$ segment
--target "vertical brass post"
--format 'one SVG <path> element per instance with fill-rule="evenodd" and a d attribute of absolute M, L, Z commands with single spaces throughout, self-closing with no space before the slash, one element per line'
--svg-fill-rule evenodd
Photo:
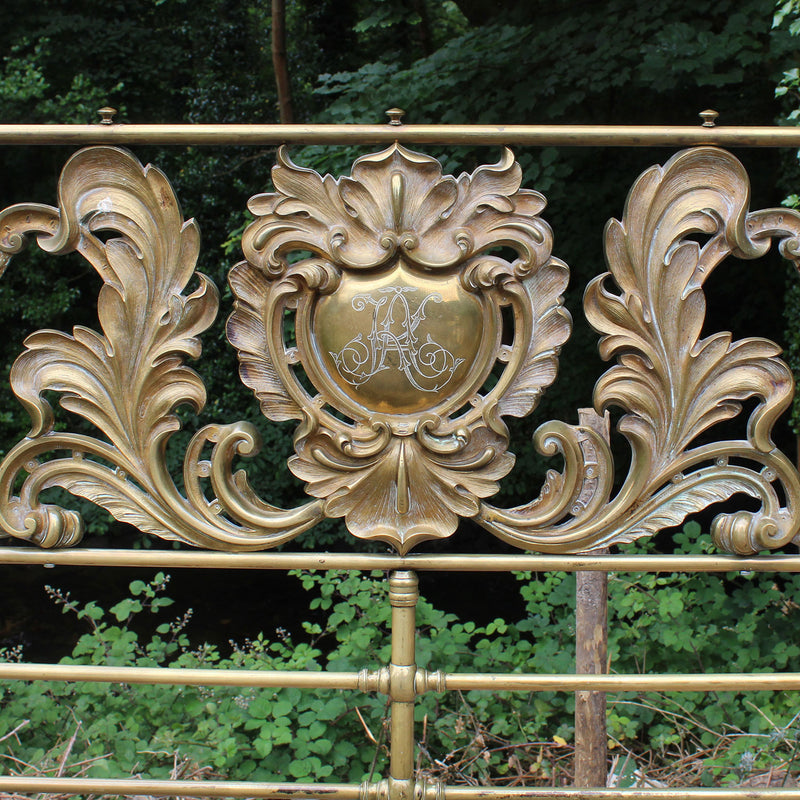
<path fill-rule="evenodd" d="M 414 790 L 414 713 L 416 664 L 415 659 L 416 605 L 419 597 L 417 575 L 411 571 L 397 571 L 390 574 L 389 598 L 392 611 L 392 636 L 390 674 L 391 730 L 389 800 L 413 800 Z"/>

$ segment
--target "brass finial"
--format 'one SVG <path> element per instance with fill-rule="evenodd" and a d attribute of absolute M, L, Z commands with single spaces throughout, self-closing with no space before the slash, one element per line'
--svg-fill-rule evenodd
<path fill-rule="evenodd" d="M 711 109 L 707 109 L 700 112 L 699 115 L 703 121 L 702 124 L 703 127 L 714 127 L 716 119 L 718 118 L 719 114 L 716 110 Z"/>
<path fill-rule="evenodd" d="M 100 124 L 109 125 L 113 124 L 113 118 L 117 112 L 115 108 L 106 106 L 98 110 L 98 114 L 101 116 Z"/>
<path fill-rule="evenodd" d="M 389 125 L 399 126 L 403 124 L 402 118 L 406 112 L 402 109 L 394 107 L 390 109 L 385 112 L 389 119 Z"/>

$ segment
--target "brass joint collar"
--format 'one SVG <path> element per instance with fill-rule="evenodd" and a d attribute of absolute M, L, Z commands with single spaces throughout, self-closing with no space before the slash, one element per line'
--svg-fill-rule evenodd
<path fill-rule="evenodd" d="M 399 792 L 401 797 L 406 797 L 410 800 L 444 800 L 445 794 L 445 785 L 441 780 L 424 777 L 416 781 L 402 781 L 395 779 L 386 779 L 376 782 L 370 782 L 366 781 L 361 784 L 359 800 L 389 800 L 391 791 Z"/>
<path fill-rule="evenodd" d="M 401 665 L 391 664 L 389 668 L 389 694 L 392 701 L 412 703 L 417 695 L 415 690 L 417 669 L 415 665 Z"/>
<path fill-rule="evenodd" d="M 388 786 L 389 800 L 415 800 L 416 796 L 416 784 L 413 778 L 409 779 L 403 779 L 393 778 L 390 776 L 388 780 Z"/>
<path fill-rule="evenodd" d="M 403 667 L 393 665 L 372 671 L 364 669 L 359 672 L 358 685 L 358 690 L 365 692 L 378 692 L 401 702 L 411 702 L 414 697 L 429 692 L 446 692 L 446 674 L 440 670 L 432 671 L 416 668 L 412 665 Z M 402 682 L 409 681 L 408 674 L 413 674 L 412 696 L 406 686 L 405 691 L 401 686 Z"/>
<path fill-rule="evenodd" d="M 385 667 L 377 670 L 370 670 L 365 668 L 358 671 L 357 686 L 357 690 L 361 692 L 368 693 L 378 692 L 383 693 L 388 693 L 383 687 L 385 683 L 388 690 L 388 672 Z M 382 674 L 387 671 L 386 677 Z"/>
<path fill-rule="evenodd" d="M 359 800 L 388 800 L 389 792 L 388 781 L 386 779 L 376 782 L 365 781 L 361 783 L 360 788 Z"/>
<path fill-rule="evenodd" d="M 389 667 L 383 667 L 372 673 L 376 680 L 376 690 L 380 693 L 386 695 L 390 695 L 391 682 L 390 671 Z"/>
<path fill-rule="evenodd" d="M 395 608 L 406 607 L 413 607 L 417 604 L 419 597 L 417 576 L 414 572 L 406 570 L 399 570 L 392 573 L 389 580 L 389 597 L 390 605 Z"/>
<path fill-rule="evenodd" d="M 414 800 L 444 800 L 445 794 L 445 784 L 436 778 L 424 777 L 414 783 Z"/>
<path fill-rule="evenodd" d="M 430 671 L 422 669 L 418 669 L 415 675 L 415 692 L 418 695 L 431 691 L 436 692 L 442 692 L 446 690 L 446 678 L 445 673 L 440 670 Z"/>

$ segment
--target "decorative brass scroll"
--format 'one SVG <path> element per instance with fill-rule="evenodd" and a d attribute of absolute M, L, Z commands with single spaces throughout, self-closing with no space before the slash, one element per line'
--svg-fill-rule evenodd
<path fill-rule="evenodd" d="M 644 173 L 632 188 L 622 220 L 608 223 L 606 246 L 609 272 L 590 283 L 585 296 L 586 317 L 601 334 L 600 355 L 617 361 L 595 385 L 596 411 L 617 405 L 625 412 L 618 426 L 633 451 L 629 475 L 612 497 L 613 464 L 609 446 L 589 425 L 546 422 L 534 434 L 542 455 L 563 454 L 563 472 L 550 471 L 538 497 L 520 508 L 501 509 L 487 503 L 513 464 L 503 417 L 528 415 L 556 374 L 559 350 L 570 334 L 570 319 L 561 302 L 568 268 L 551 254 L 552 232 L 539 215 L 545 204 L 541 194 L 520 188 L 521 170 L 507 149 L 499 163 L 456 178 L 443 175 L 437 160 L 396 145 L 355 161 L 351 176 L 337 179 L 297 167 L 282 149 L 273 176 L 276 192 L 253 197 L 242 262 L 229 275 L 236 302 L 227 333 L 239 356 L 241 376 L 271 420 L 299 419 L 290 469 L 305 481 L 313 501 L 285 511 L 259 498 L 233 460 L 259 448 L 258 432 L 246 423 L 208 425 L 195 434 L 185 454 L 182 494 L 164 466 L 167 440 L 180 427 L 174 409 L 183 403 L 202 409 L 205 387 L 183 359 L 200 355 L 199 336 L 217 313 L 217 291 L 201 274 L 197 290 L 187 293 L 199 245 L 196 226 L 183 220 L 164 174 L 116 148 L 95 146 L 73 156 L 60 178 L 58 207 L 16 205 L 0 213 L 0 249 L 7 260 L 33 232 L 41 248 L 55 254 L 78 250 L 105 281 L 97 303 L 102 334 L 83 328 L 33 333 L 12 369 L 11 386 L 32 417 L 32 431 L 0 463 L 0 523 L 6 534 L 50 547 L 75 543 L 83 528 L 77 513 L 39 502 L 40 491 L 58 485 L 148 532 L 219 550 L 265 549 L 286 542 L 325 517 L 341 517 L 357 537 L 386 541 L 402 554 L 423 540 L 451 536 L 460 516 L 473 518 L 498 537 L 525 550 L 570 553 L 650 535 L 713 503 L 744 493 L 761 501 L 760 510 L 718 515 L 711 528 L 717 545 L 742 555 L 797 540 L 800 475 L 771 442 L 771 428 L 792 397 L 792 378 L 772 341 L 720 333 L 700 339 L 705 312 L 704 279 L 728 255 L 756 259 L 778 238 L 785 256 L 800 258 L 800 214 L 786 210 L 748 212 L 749 186 L 743 167 L 727 152 L 709 147 L 691 149 Z M 759 400 L 748 421 L 746 439 L 697 444 L 699 434 L 737 414 L 750 397 Z M 45 391 L 57 391 L 62 406 L 92 423 L 106 438 L 56 431 Z M 698 232 L 709 238 L 702 246 L 689 237 Z"/>
<path fill-rule="evenodd" d="M 705 312 L 704 281 L 727 255 L 749 260 L 767 253 L 771 238 L 779 238 L 782 255 L 797 262 L 799 253 L 800 214 L 780 208 L 748 213 L 749 181 L 743 166 L 727 151 L 705 146 L 680 152 L 663 167 L 654 166 L 640 176 L 629 194 L 622 221 L 612 219 L 606 227 L 606 256 L 610 272 L 591 281 L 583 300 L 588 321 L 601 333 L 601 357 L 618 361 L 597 382 L 593 398 L 598 411 L 614 405 L 626 411 L 617 427 L 630 443 L 632 459 L 628 475 L 618 493 L 610 500 L 613 465 L 608 445 L 585 428 L 547 422 L 534 434 L 541 453 L 562 451 L 566 463 L 562 474 L 552 473 L 539 498 L 526 506 L 505 510 L 483 505 L 479 522 L 513 545 L 543 552 L 568 552 L 632 540 L 681 522 L 687 515 L 741 492 L 761 501 L 760 511 L 719 514 L 712 523 L 713 540 L 721 549 L 744 555 L 798 541 L 800 477 L 792 463 L 775 447 L 770 437 L 774 422 L 792 400 L 793 380 L 776 344 L 760 337 L 734 341 L 728 332 L 700 338 Z M 699 435 L 721 421 L 735 417 L 749 397 L 760 401 L 748 419 L 747 438 L 692 446 Z M 783 507 L 773 484 L 781 483 L 787 505 Z M 688 237 L 698 233 L 709 237 L 703 246 Z M 610 290 L 611 278 L 620 292 Z"/>
<path fill-rule="evenodd" d="M 238 301 L 228 325 L 228 338 L 239 351 L 242 379 L 259 397 L 264 414 L 273 419 L 301 418 L 290 468 L 307 482 L 307 492 L 324 500 L 327 516 L 342 517 L 355 536 L 385 540 L 404 553 L 421 540 L 451 536 L 460 516 L 474 517 L 513 465 L 502 415 L 524 416 L 534 407 L 542 389 L 554 380 L 558 348 L 569 336 L 570 320 L 559 296 L 567 284 L 567 266 L 551 257 L 552 232 L 539 215 L 545 200 L 538 193 L 519 189 L 522 172 L 508 150 L 498 165 L 481 167 L 471 175 L 443 176 L 437 160 L 396 146 L 356 160 L 351 177 L 337 181 L 294 166 L 282 150 L 272 174 L 277 193 L 255 197 L 249 205 L 257 220 L 246 231 L 242 245 L 247 261 L 234 268 L 229 280 Z M 295 309 L 297 347 L 286 347 L 282 322 L 288 309 Z M 514 343 L 503 344 L 503 306 L 514 312 Z M 319 395 L 309 395 L 291 368 L 299 362 Z M 502 245 L 514 250 L 513 262 L 487 251 Z M 314 256 L 289 264 L 287 257 L 295 250 L 311 251 Z M 503 368 L 491 390 L 483 389 L 498 362 Z"/>
<path fill-rule="evenodd" d="M 82 522 L 76 512 L 38 502 L 40 491 L 56 485 L 99 504 L 118 519 L 160 536 L 220 549 L 257 549 L 279 545 L 324 517 L 318 500 L 294 511 L 281 511 L 256 498 L 242 474 L 230 472 L 233 456 L 257 447 L 258 435 L 251 425 L 208 425 L 193 437 L 184 461 L 185 496 L 181 495 L 164 466 L 167 441 L 180 425 L 173 409 L 184 402 L 199 410 L 205 402 L 205 389 L 198 375 L 184 365 L 184 357 L 200 355 L 198 335 L 212 323 L 218 307 L 218 293 L 208 279 L 198 273 L 199 288 L 187 295 L 184 289 L 193 275 L 200 240 L 194 221 L 184 222 L 169 182 L 158 169 L 142 167 L 129 153 L 115 148 L 95 147 L 78 152 L 65 166 L 59 185 L 60 209 L 39 205 L 14 205 L 0 214 L 1 248 L 7 256 L 19 250 L 25 234 L 36 233 L 39 247 L 54 254 L 77 251 L 97 270 L 104 282 L 99 294 L 98 311 L 102 334 L 77 326 L 71 334 L 44 330 L 30 335 L 11 372 L 11 386 L 33 419 L 30 435 L 11 449 L 0 465 L 0 520 L 6 533 L 48 547 L 76 543 L 82 534 Z M 99 427 L 107 440 L 53 430 L 53 411 L 42 394 L 46 389 L 61 393 L 60 405 Z M 216 497 L 210 501 L 202 491 L 200 478 L 209 478 Z M 18 473 L 28 472 L 17 498 L 12 491 Z M 104 243 L 97 234 L 106 230 L 120 235 Z M 207 444 L 214 446 L 209 460 L 201 456 Z M 44 461 L 42 456 L 60 452 L 64 454 Z"/>

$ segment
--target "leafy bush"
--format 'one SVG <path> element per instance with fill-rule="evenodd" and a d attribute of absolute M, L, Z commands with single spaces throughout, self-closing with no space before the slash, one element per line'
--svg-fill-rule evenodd
<path fill-rule="evenodd" d="M 100 777 L 121 776 L 170 777 L 179 763 L 237 779 L 364 780 L 385 774 L 388 760 L 386 698 L 343 692 L 45 682 L 5 684 L 0 705 L 0 734 L 8 767 L 21 772 L 33 765 L 68 765 L 68 773 Z M 753 672 L 791 669 L 800 649 L 789 634 L 798 624 L 800 576 L 663 574 L 610 575 L 610 664 L 614 672 Z M 106 611 L 93 602 L 81 607 L 64 594 L 51 589 L 52 599 L 90 626 L 64 663 L 250 669 L 356 670 L 381 666 L 390 658 L 389 603 L 375 601 L 386 589 L 383 574 L 295 573 L 310 595 L 309 610 L 326 622 L 306 622 L 297 637 L 280 630 L 273 641 L 263 636 L 234 646 L 227 657 L 209 644 L 192 647 L 185 629 L 191 614 L 158 625 L 151 637 L 136 635 L 130 624 L 139 614 L 161 614 L 172 602 L 163 594 L 168 578 L 160 573 L 150 584 L 134 580 L 128 596 Z M 627 693 L 609 697 L 609 738 L 617 752 L 651 750 L 651 756 L 664 764 L 689 754 L 701 763 L 705 782 L 738 780 L 748 770 L 792 762 L 797 741 L 796 703 L 788 693 L 762 691 L 743 699 L 731 693 Z M 418 769 L 450 780 L 550 782 L 571 754 L 573 699 L 569 693 L 472 692 L 423 695 L 417 702 Z M 574 671 L 574 575 L 518 573 L 526 615 L 513 623 L 499 618 L 482 627 L 435 608 L 423 598 L 418 608 L 418 661 L 421 666 L 453 672 L 564 673 Z M 690 522 L 676 540 L 681 553 L 706 551 L 697 526 Z"/>

